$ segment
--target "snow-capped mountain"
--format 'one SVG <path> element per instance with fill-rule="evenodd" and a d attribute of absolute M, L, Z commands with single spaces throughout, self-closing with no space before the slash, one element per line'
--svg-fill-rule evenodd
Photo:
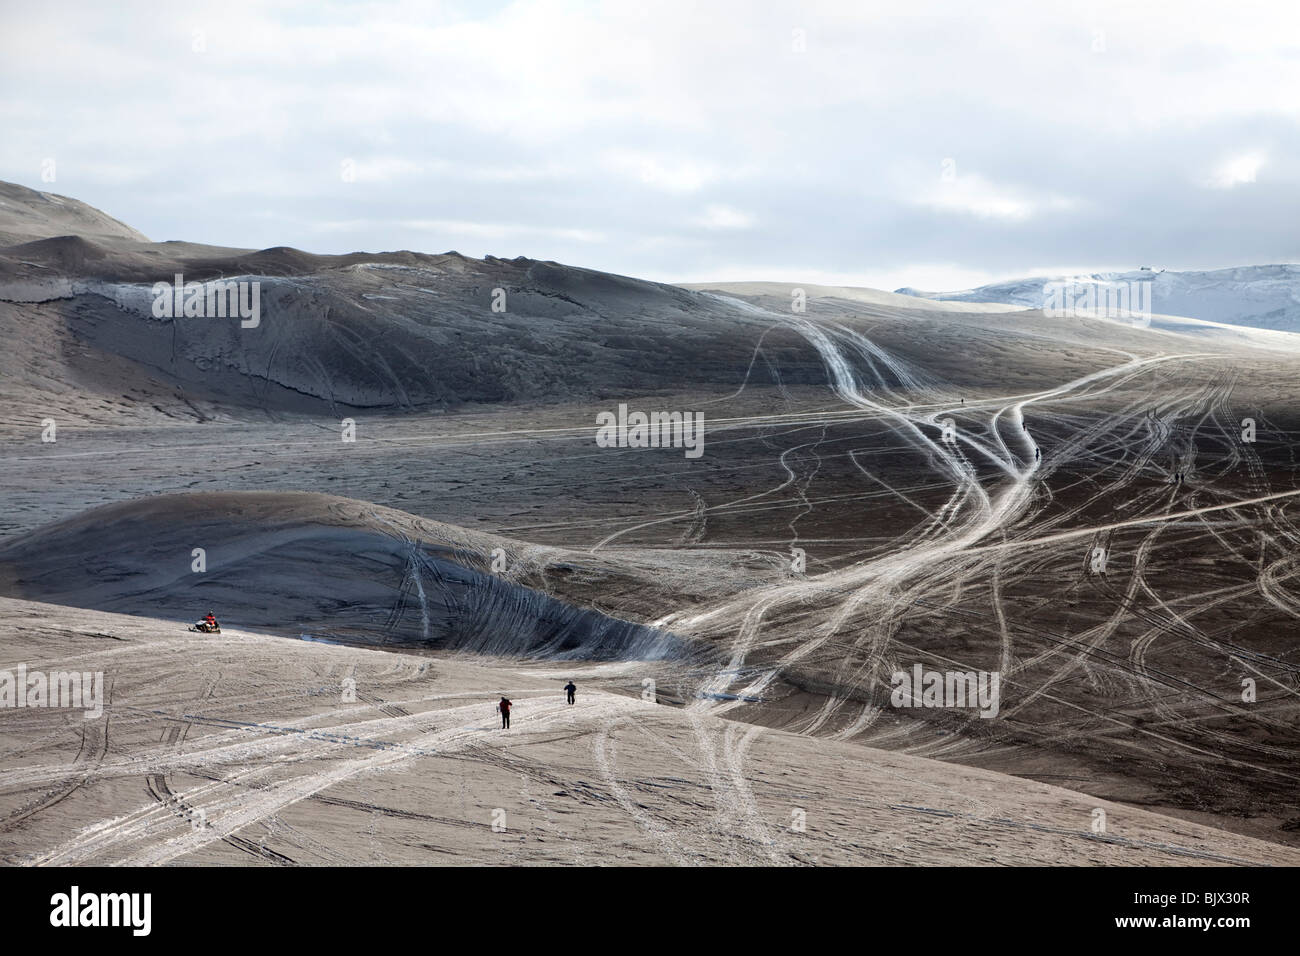
<path fill-rule="evenodd" d="M 949 292 L 926 292 L 910 288 L 897 289 L 897 293 L 930 299 L 964 302 L 997 302 L 1041 309 L 1049 298 L 1048 285 L 1054 283 L 1113 285 L 1151 281 L 1152 311 L 1157 314 L 1181 316 L 1256 328 L 1300 332 L 1300 264 L 1275 264 L 1231 268 L 1218 270 L 1177 272 L 1146 269 L 1072 276 L 1042 276 L 991 284 L 968 290 Z"/>

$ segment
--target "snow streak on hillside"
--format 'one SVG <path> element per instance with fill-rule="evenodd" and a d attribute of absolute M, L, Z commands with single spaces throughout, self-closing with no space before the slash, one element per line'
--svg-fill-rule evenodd
<path fill-rule="evenodd" d="M 1182 316 L 1223 323 L 1275 330 L 1300 332 L 1300 264 L 1249 266 L 1209 271 L 1168 272 L 1144 269 L 1127 272 L 1104 272 L 1074 276 L 1040 276 L 987 285 L 973 289 L 950 292 L 925 292 L 909 288 L 898 289 L 898 293 L 936 300 L 973 303 L 994 302 L 1038 308 L 1045 303 L 1044 287 L 1048 282 L 1085 283 L 1111 283 L 1152 282 L 1153 310 L 1156 314 Z"/>

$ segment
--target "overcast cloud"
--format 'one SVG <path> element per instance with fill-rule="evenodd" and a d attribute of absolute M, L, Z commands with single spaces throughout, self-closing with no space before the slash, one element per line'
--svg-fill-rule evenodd
<path fill-rule="evenodd" d="M 397 249 L 536 257 L 667 281 L 763 279 L 948 289 L 1043 272 L 1159 266 L 1180 269 L 1300 260 L 1300 3 L 1284 2 L 786 3 L 723 2 L 579 3 L 534 0 L 512 3 L 30 3 L 0 2 L 0 178 L 86 200 L 159 240 L 178 238 L 234 246 L 290 245 L 316 252 Z"/>

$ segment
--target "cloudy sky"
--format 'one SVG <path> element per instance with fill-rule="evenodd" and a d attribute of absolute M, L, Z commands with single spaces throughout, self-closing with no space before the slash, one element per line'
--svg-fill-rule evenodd
<path fill-rule="evenodd" d="M 245 247 L 290 245 L 316 252 L 398 249 L 543 258 L 666 281 L 763 279 L 949 290 L 1024 275 L 1153 265 L 1179 269 L 1300 260 L 1300 5 L 1291 0 L 1068 2 L 1061 0 L 790 2 L 699 0 L 637 2 L 305 2 L 118 3 L 0 1 L 0 178 L 83 199 L 159 240 L 178 238 Z"/>

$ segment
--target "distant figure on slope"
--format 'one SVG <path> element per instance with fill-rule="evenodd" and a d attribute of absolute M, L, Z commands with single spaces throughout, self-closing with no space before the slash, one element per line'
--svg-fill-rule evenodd
<path fill-rule="evenodd" d="M 498 705 L 502 720 L 502 729 L 509 729 L 510 725 L 510 714 L 512 706 L 512 702 L 507 698 L 504 695 Z"/>
<path fill-rule="evenodd" d="M 564 689 L 567 695 L 567 703 L 571 705 L 575 703 L 576 685 L 571 681 L 565 685 Z"/>
<path fill-rule="evenodd" d="M 1035 455 L 1036 461 L 1041 460 L 1041 451 L 1037 446 L 1035 449 Z"/>
<path fill-rule="evenodd" d="M 194 629 L 201 632 L 219 632 L 219 626 L 213 612 L 209 611 L 208 614 L 195 625 Z"/>

